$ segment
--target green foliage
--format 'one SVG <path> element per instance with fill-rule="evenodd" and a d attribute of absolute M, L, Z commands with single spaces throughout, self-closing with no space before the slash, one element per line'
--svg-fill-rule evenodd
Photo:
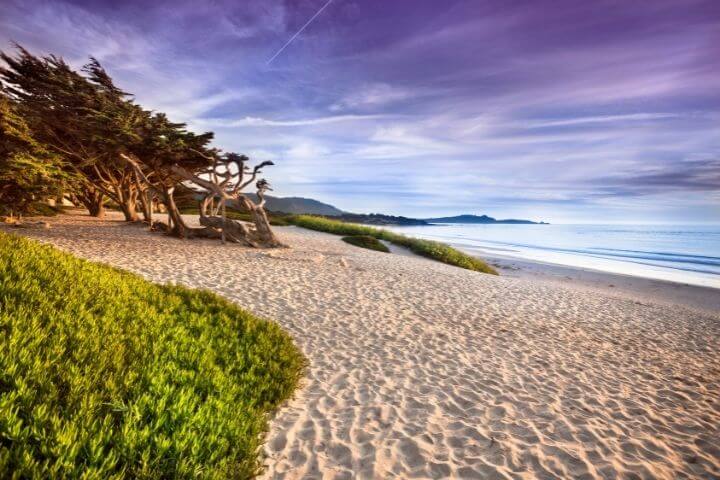
<path fill-rule="evenodd" d="M 271 226 L 289 226 L 290 224 L 287 219 L 285 215 L 281 215 L 270 213 L 267 214 L 269 222 Z"/>
<path fill-rule="evenodd" d="M 209 292 L 152 284 L 133 274 L 79 259 L 39 243 L 0 233 L 0 478 L 80 478 L 97 479 L 146 478 L 250 478 L 260 469 L 258 455 L 268 413 L 293 392 L 304 366 L 304 358 L 278 325 L 255 317 Z"/>
<path fill-rule="evenodd" d="M 76 168 L 86 168 L 100 160 L 111 161 L 118 155 L 110 146 L 113 142 L 127 141 L 117 119 L 126 95 L 116 89 L 108 88 L 95 78 L 91 70 L 85 70 L 91 75 L 87 77 L 76 72 L 60 58 L 54 56 L 36 57 L 18 45 L 17 54 L 12 56 L 0 51 L 0 57 L 6 66 L 0 66 L 0 77 L 5 85 L 7 95 L 16 102 L 19 111 L 31 129 L 35 138 L 55 153 L 63 156 L 66 162 L 74 164 Z"/>
<path fill-rule="evenodd" d="M 195 134 L 186 130 L 185 124 L 171 122 L 165 114 L 146 110 L 134 103 L 128 94 L 115 86 L 110 76 L 94 57 L 80 72 L 74 71 L 63 59 L 53 55 L 38 57 L 18 45 L 15 55 L 0 52 L 0 80 L 4 94 L 12 100 L 37 141 L 53 154 L 62 158 L 67 171 L 81 175 L 83 181 L 78 187 L 101 192 L 121 206 L 128 220 L 135 220 L 134 203 L 128 199 L 135 198 L 139 185 L 130 166 L 120 154 L 130 155 L 142 163 L 148 176 L 163 190 L 176 186 L 181 181 L 174 176 L 169 167 L 176 164 L 191 170 L 207 167 L 208 161 L 201 152 L 209 153 L 207 146 L 213 137 L 212 133 Z"/>
<path fill-rule="evenodd" d="M 303 215 L 287 217 L 288 222 L 301 227 L 339 235 L 356 236 L 360 235 L 371 236 L 375 238 L 385 240 L 397 245 L 405 247 L 420 255 L 440 261 L 444 263 L 475 271 L 497 275 L 498 273 L 490 266 L 480 259 L 461 252 L 448 245 L 438 242 L 413 238 L 390 231 L 357 224 L 347 223 L 322 217 Z"/>
<path fill-rule="evenodd" d="M 12 214 L 30 214 L 30 205 L 44 196 L 56 194 L 71 176 L 63 172 L 60 158 L 52 154 L 36 141 L 24 119 L 17 112 L 16 105 L 0 92 L 0 209 Z"/>
<path fill-rule="evenodd" d="M 342 238 L 343 241 L 349 244 L 363 248 L 388 253 L 390 252 L 389 248 L 375 237 L 367 235 L 357 235 L 355 236 L 346 236 Z"/>
<path fill-rule="evenodd" d="M 29 205 L 28 209 L 26 213 L 27 216 L 40 216 L 51 217 L 56 216 L 64 211 L 64 208 L 61 206 L 52 206 L 46 203 L 38 202 Z"/>

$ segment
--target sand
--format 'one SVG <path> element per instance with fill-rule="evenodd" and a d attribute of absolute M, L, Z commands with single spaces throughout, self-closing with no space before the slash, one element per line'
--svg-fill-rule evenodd
<path fill-rule="evenodd" d="M 183 241 L 149 233 L 142 227 L 78 216 L 51 218 L 52 228 L 12 230 L 51 243 L 80 256 L 136 272 L 151 280 L 211 289 L 259 315 L 273 319 L 290 332 L 311 363 L 301 389 L 272 419 L 266 445 L 266 478 L 661 478 L 720 478 L 720 314 L 592 292 L 553 283 L 479 274 L 409 255 L 386 254 L 353 247 L 334 236 L 285 226 L 276 230 L 291 249 L 260 251 L 209 241 Z"/>
<path fill-rule="evenodd" d="M 641 277 L 605 272 L 584 268 L 580 268 L 497 255 L 484 256 L 504 277 L 521 278 L 543 283 L 554 283 L 575 289 L 644 302 L 669 305 L 681 305 L 685 307 L 710 313 L 720 312 L 720 289 Z"/>

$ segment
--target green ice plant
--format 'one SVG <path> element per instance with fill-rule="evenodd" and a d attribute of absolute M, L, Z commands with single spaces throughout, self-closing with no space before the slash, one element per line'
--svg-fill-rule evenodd
<path fill-rule="evenodd" d="M 159 478 L 249 478 L 261 471 L 260 451 L 268 413 L 291 395 L 301 377 L 305 360 L 290 338 L 276 323 L 258 318 L 210 292 L 150 283 L 131 273 L 76 258 L 55 248 L 0 232 L 0 478 L 84 478 L 88 479 Z"/>
<path fill-rule="evenodd" d="M 342 238 L 343 241 L 349 244 L 363 248 L 382 252 L 386 253 L 390 252 L 389 248 L 379 240 L 373 236 L 365 235 L 354 235 L 352 236 L 346 236 Z"/>
<path fill-rule="evenodd" d="M 363 225 L 343 222 L 322 217 L 307 215 L 297 215 L 284 218 L 287 222 L 300 227 L 345 236 L 369 236 L 407 248 L 417 254 L 426 257 L 445 263 L 470 270 L 497 275 L 496 270 L 479 258 L 466 254 L 444 243 L 410 237 L 390 231 Z"/>

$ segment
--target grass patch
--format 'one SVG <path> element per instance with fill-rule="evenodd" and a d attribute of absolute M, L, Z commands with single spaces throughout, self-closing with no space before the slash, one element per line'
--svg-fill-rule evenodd
<path fill-rule="evenodd" d="M 251 214 L 230 208 L 226 208 L 226 217 L 230 219 L 243 221 L 252 222 Z M 290 225 L 287 221 L 285 216 L 271 213 L 266 213 L 271 226 L 286 226 Z M 196 207 L 188 207 L 180 209 L 182 214 L 195 215 L 199 215 L 199 209 Z"/>
<path fill-rule="evenodd" d="M 260 470 L 259 453 L 268 412 L 293 393 L 306 362 L 289 337 L 278 325 L 255 317 L 210 292 L 149 283 L 138 276 L 103 265 L 85 261 L 33 241 L 0 232 L 0 478 L 205 478 L 209 479 L 250 478 Z"/>
<path fill-rule="evenodd" d="M 343 222 L 322 217 L 306 215 L 298 215 L 287 217 L 289 223 L 305 228 L 345 236 L 370 236 L 380 240 L 384 240 L 397 245 L 405 247 L 420 255 L 440 261 L 444 263 L 479 272 L 497 275 L 497 271 L 481 259 L 463 253 L 448 245 L 438 242 L 409 237 L 387 230 L 356 224 Z"/>
<path fill-rule="evenodd" d="M 374 250 L 382 252 L 389 253 L 390 251 L 386 245 L 381 242 L 376 238 L 372 236 L 366 235 L 358 235 L 356 236 L 346 236 L 342 238 L 343 241 L 349 244 L 363 248 Z"/>

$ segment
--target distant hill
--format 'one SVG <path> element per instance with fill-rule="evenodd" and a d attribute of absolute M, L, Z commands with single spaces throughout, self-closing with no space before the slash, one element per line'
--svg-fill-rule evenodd
<path fill-rule="evenodd" d="M 426 225 L 434 223 L 492 224 L 545 224 L 545 222 L 534 222 L 529 220 L 515 219 L 504 219 L 498 220 L 490 216 L 466 214 L 455 216 L 420 219 L 374 213 L 368 214 L 360 214 L 345 212 L 333 206 L 310 198 L 298 197 L 275 197 L 266 195 L 266 211 L 290 214 L 306 214 L 332 217 L 338 220 L 349 222 L 376 225 L 398 225 L 403 226 Z M 258 200 L 256 194 L 248 193 L 247 195 L 254 203 Z"/>
<path fill-rule="evenodd" d="M 504 219 L 500 220 L 484 215 L 479 216 L 470 214 L 464 214 L 462 215 L 448 217 L 428 218 L 424 220 L 429 223 L 452 223 L 475 224 L 547 224 L 544 222 L 534 222 L 529 220 L 513 219 Z"/>
<path fill-rule="evenodd" d="M 400 216 L 394 216 L 374 213 L 366 214 L 342 213 L 344 214 L 334 217 L 337 219 L 346 222 L 358 223 L 372 225 L 396 225 L 405 226 L 428 225 L 427 221 Z"/>
<path fill-rule="evenodd" d="M 267 202 L 265 207 L 267 211 L 294 214 L 307 214 L 320 215 L 339 216 L 344 214 L 344 212 L 331 205 L 312 199 L 300 197 L 276 197 L 265 195 Z M 252 201 L 257 201 L 256 194 L 246 194 Z"/>

